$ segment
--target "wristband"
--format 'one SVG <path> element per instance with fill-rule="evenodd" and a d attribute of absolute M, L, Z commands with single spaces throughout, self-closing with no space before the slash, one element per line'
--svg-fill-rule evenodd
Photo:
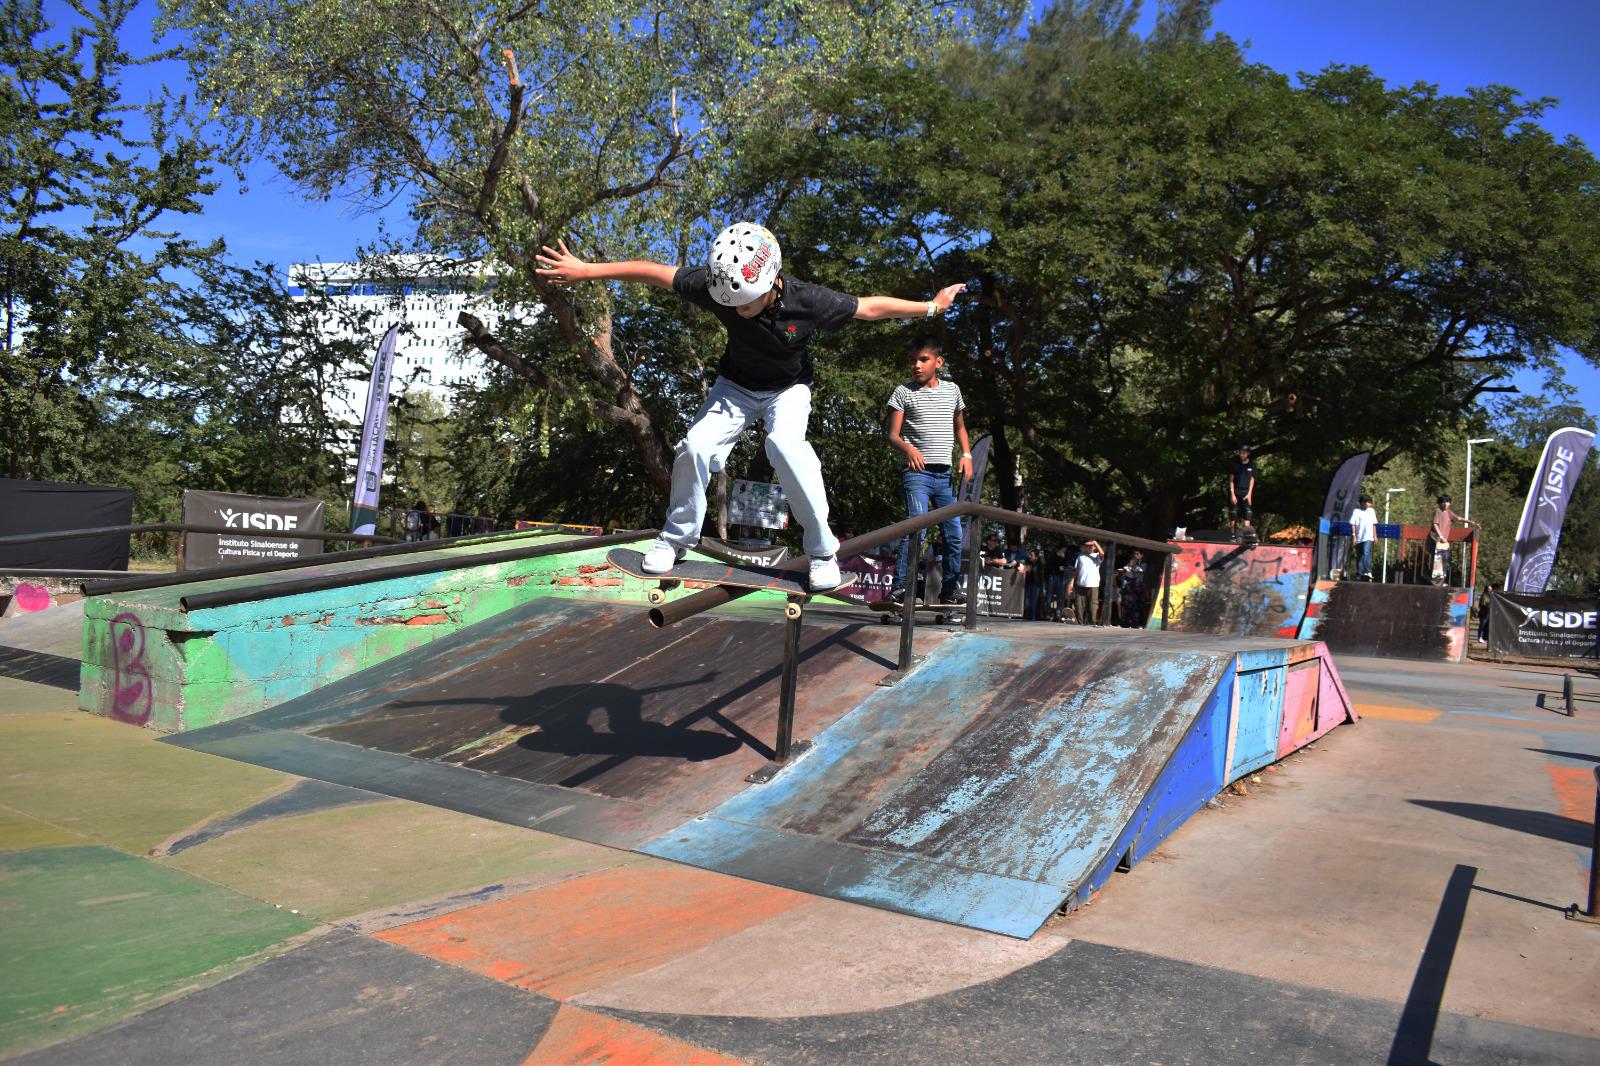
<path fill-rule="evenodd" d="M 929 301 L 927 304 L 925 317 L 932 318 L 936 312 L 936 305 L 933 301 Z"/>
<path fill-rule="evenodd" d="M 973 453 L 969 452 L 962 453 L 962 458 L 969 459 L 973 457 Z"/>

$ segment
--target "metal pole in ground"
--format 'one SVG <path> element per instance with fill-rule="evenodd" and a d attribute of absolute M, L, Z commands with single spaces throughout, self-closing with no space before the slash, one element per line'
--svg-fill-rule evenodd
<path fill-rule="evenodd" d="M 1161 624 L 1160 629 L 1164 631 L 1168 630 L 1170 603 L 1170 591 L 1173 567 L 1173 553 L 1169 552 L 1164 555 L 1161 610 Z"/>
<path fill-rule="evenodd" d="M 774 763 L 785 764 L 790 758 L 795 708 L 799 648 L 803 610 L 799 601 L 791 600 L 786 608 L 785 652 L 781 679 L 778 730 L 774 748 Z"/>
<path fill-rule="evenodd" d="M 1102 594 L 1105 601 L 1102 605 L 1101 614 L 1101 624 L 1109 626 L 1112 619 L 1113 604 L 1111 602 L 1113 596 L 1118 596 L 1117 581 L 1117 543 L 1113 541 L 1108 544 L 1102 579 Z"/>
<path fill-rule="evenodd" d="M 978 606 L 980 579 L 980 538 L 978 533 L 981 528 L 981 523 L 977 516 L 969 516 L 966 531 L 967 540 L 966 577 L 966 589 L 967 601 L 965 609 L 965 628 L 970 631 L 978 629 Z"/>
<path fill-rule="evenodd" d="M 1574 680 L 1573 675 L 1569 674 L 1563 677 L 1563 687 L 1564 709 L 1569 717 L 1575 717 L 1574 696 Z"/>
<path fill-rule="evenodd" d="M 908 547 L 907 574 L 907 586 L 904 592 L 898 660 L 898 670 L 902 675 L 910 671 L 913 664 L 913 641 L 916 611 L 916 597 L 918 581 L 924 554 L 923 531 L 919 530 L 912 534 Z"/>
<path fill-rule="evenodd" d="M 1577 904 L 1571 905 L 1566 912 L 1566 918 L 1600 924 L 1600 765 L 1595 768 L 1596 786 L 1596 798 L 1594 827 L 1594 836 L 1591 842 L 1591 856 L 1587 903 L 1586 908 L 1580 912 Z"/>

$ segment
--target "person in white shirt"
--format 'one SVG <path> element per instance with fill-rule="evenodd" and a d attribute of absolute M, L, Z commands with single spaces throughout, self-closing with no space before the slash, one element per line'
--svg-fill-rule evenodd
<path fill-rule="evenodd" d="M 1101 584 L 1101 562 L 1104 556 L 1102 550 L 1096 541 L 1089 540 L 1082 543 L 1067 590 L 1068 597 L 1074 600 L 1077 619 L 1082 624 L 1099 625 L 1099 596 Z"/>
<path fill-rule="evenodd" d="M 1350 520 L 1352 540 L 1356 550 L 1356 572 L 1359 580 L 1372 581 L 1372 557 L 1376 534 L 1377 518 L 1372 499 L 1370 495 L 1362 495 L 1359 499 L 1359 507 L 1352 512 Z"/>

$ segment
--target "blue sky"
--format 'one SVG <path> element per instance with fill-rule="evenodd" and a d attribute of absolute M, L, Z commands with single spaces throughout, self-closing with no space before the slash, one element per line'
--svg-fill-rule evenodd
<path fill-rule="evenodd" d="M 1215 11 L 1214 29 L 1246 45 L 1249 58 L 1289 73 L 1321 69 L 1331 63 L 1362 64 L 1392 83 L 1431 82 L 1448 94 L 1491 83 L 1513 86 L 1529 97 L 1551 96 L 1562 102 L 1546 116 L 1545 125 L 1558 135 L 1575 134 L 1593 149 L 1600 148 L 1600 77 L 1596 77 L 1592 49 L 1600 34 L 1600 0 L 1532 0 L 1515 6 L 1493 0 L 1221 0 Z M 260 163 L 252 168 L 243 190 L 228 175 L 202 217 L 186 224 L 193 236 L 209 238 L 221 232 L 235 258 L 276 262 L 346 260 L 376 235 L 376 219 L 339 203 L 310 203 Z M 1600 411 L 1600 371 L 1573 357 L 1567 371 L 1587 411 Z M 136 97 L 165 81 L 175 92 L 183 89 L 183 71 L 173 63 L 134 72 L 126 85 Z M 154 0 L 145 0 L 130 26 L 129 50 L 143 50 L 155 8 Z M 1540 387 L 1536 378 L 1526 375 L 1516 383 L 1527 391 Z M 64 3 L 49 4 L 63 21 L 71 14 Z"/>

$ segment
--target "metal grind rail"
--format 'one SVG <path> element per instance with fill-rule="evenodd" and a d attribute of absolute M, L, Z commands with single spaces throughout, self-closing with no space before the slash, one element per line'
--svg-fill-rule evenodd
<path fill-rule="evenodd" d="M 70 540 L 149 533 L 194 533 L 250 536 L 281 541 L 314 540 L 324 542 L 346 540 L 393 545 L 398 543 L 395 538 L 373 534 L 361 534 L 241 529 L 229 527 L 204 526 L 181 523 L 152 523 L 20 534 L 0 537 L 0 547 L 63 540 Z M 82 568 L 30 568 L 5 571 L 20 577 L 80 578 L 127 573 L 123 571 L 86 570 Z M 122 577 L 103 584 L 119 584 L 119 589 L 149 587 L 172 582 L 159 580 L 167 575 L 140 578 Z M 89 591 L 89 585 L 102 582 L 84 582 L 79 586 L 86 596 L 99 593 Z M 286 563 L 264 564 L 269 568 L 283 568 Z M 198 578 L 180 578 L 180 580 L 198 580 Z"/>
<path fill-rule="evenodd" d="M 1164 558 L 1162 630 L 1167 628 L 1172 557 L 1179 549 L 1167 543 L 973 503 L 959 502 L 901 521 L 841 543 L 837 555 L 854 555 L 913 534 L 919 534 L 907 567 L 914 580 L 924 553 L 922 531 L 951 518 L 968 516 L 1103 542 L 1107 547 L 1106 572 L 1114 575 L 1118 545 L 1161 554 Z M 808 741 L 793 741 L 800 635 L 806 596 L 791 596 L 786 608 L 785 649 L 774 755 L 766 767 L 748 776 L 754 782 L 767 781 L 810 745 Z M 738 587 L 718 586 L 650 609 L 650 621 L 657 629 L 730 602 L 758 590 Z M 901 635 L 897 667 L 879 683 L 891 686 L 906 676 L 918 662 L 913 653 L 916 610 L 909 603 L 901 612 Z M 966 547 L 967 600 L 964 629 L 977 630 L 980 558 L 979 537 L 969 535 Z M 782 572 L 801 573 L 809 563 L 803 556 L 776 568 Z M 1109 621 L 1110 596 L 1102 602 L 1103 617 Z M 914 584 L 907 592 L 907 600 L 914 600 Z"/>
<path fill-rule="evenodd" d="M 85 596 L 100 596 L 122 592 L 165 587 L 233 577 L 246 577 L 342 562 L 386 558 L 429 552 L 456 546 L 514 539 L 525 540 L 553 536 L 550 530 L 506 531 L 484 534 L 474 534 L 428 541 L 389 543 L 377 547 L 350 549 L 297 559 L 254 563 L 162 574 L 131 576 L 82 583 L 81 590 Z"/>
<path fill-rule="evenodd" d="M 329 590 L 391 579 L 436 573 L 468 565 L 477 566 L 524 560 L 579 550 L 606 547 L 635 541 L 653 535 L 654 531 L 627 531 L 622 533 L 486 552 L 467 557 L 453 555 L 352 573 L 344 573 L 255 584 L 182 596 L 179 605 L 187 612 L 247 602 Z"/>
<path fill-rule="evenodd" d="M 193 533 L 255 536 L 263 539 L 380 542 L 386 544 L 398 544 L 397 538 L 374 534 L 362 534 L 243 529 L 230 527 L 193 525 L 182 523 L 151 523 L 11 535 L 0 538 L 0 547 L 58 540 L 67 540 L 157 532 Z"/>

